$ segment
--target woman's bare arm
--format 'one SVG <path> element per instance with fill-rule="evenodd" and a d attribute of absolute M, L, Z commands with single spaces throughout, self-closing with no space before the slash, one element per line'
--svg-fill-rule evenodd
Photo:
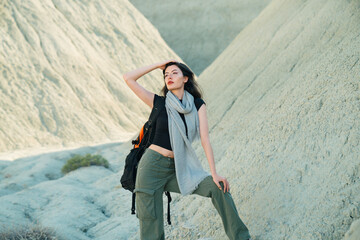
<path fill-rule="evenodd" d="M 140 77 L 157 68 L 158 68 L 158 63 L 156 63 L 151 65 L 145 66 L 123 74 L 123 78 L 132 91 L 144 102 L 149 106 L 152 108 L 153 106 L 154 93 L 151 92 L 146 89 L 138 83 L 136 82 Z"/>
<path fill-rule="evenodd" d="M 205 152 L 210 168 L 211 174 L 216 185 L 221 189 L 220 182 L 223 182 L 224 186 L 224 192 L 230 191 L 229 190 L 229 184 L 226 178 L 223 177 L 217 174 L 215 166 L 214 156 L 212 148 L 210 141 L 208 126 L 208 122 L 206 112 L 206 108 L 205 104 L 203 104 L 198 111 L 200 128 L 200 133 L 201 143 Z"/>
<path fill-rule="evenodd" d="M 152 108 L 153 106 L 154 94 L 143 87 L 138 83 L 135 81 L 141 77 L 151 71 L 158 68 L 163 69 L 167 63 L 171 61 L 176 61 L 174 60 L 168 60 L 161 62 L 152 64 L 147 66 L 141 67 L 132 71 L 123 74 L 123 78 L 126 83 L 135 94 L 144 102 L 149 106 Z"/>

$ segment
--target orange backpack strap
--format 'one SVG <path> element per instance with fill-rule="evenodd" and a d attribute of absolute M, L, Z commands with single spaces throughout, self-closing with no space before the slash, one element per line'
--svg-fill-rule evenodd
<path fill-rule="evenodd" d="M 165 97 L 163 97 L 155 96 L 156 99 L 154 99 L 154 105 L 149 117 L 148 121 L 143 125 L 141 129 L 138 137 L 137 140 L 133 141 L 134 147 L 135 148 L 140 148 L 140 144 L 145 146 L 143 147 L 147 148 L 150 145 L 155 133 L 155 123 L 158 116 L 163 108 L 165 108 Z M 145 140 L 146 142 L 143 141 Z"/>
<path fill-rule="evenodd" d="M 145 124 L 144 124 L 140 131 L 140 133 L 137 139 L 138 144 L 136 144 L 135 143 L 134 148 L 138 148 L 143 138 L 144 134 L 144 128 Z"/>

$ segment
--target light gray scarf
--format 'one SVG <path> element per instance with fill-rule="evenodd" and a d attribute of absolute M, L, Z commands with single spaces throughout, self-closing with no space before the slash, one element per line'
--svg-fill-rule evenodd
<path fill-rule="evenodd" d="M 165 105 L 168 117 L 168 123 L 171 147 L 174 153 L 175 169 L 179 188 L 182 195 L 187 195 L 192 193 L 203 179 L 210 174 L 204 170 L 191 144 L 196 139 L 200 139 L 199 120 L 197 110 L 194 103 L 194 98 L 188 91 L 184 90 L 183 98 L 181 103 L 177 96 L 176 96 L 170 91 L 167 92 L 165 101 Z M 183 113 L 187 127 L 189 140 L 187 137 L 184 123 L 179 114 L 179 113 Z"/>

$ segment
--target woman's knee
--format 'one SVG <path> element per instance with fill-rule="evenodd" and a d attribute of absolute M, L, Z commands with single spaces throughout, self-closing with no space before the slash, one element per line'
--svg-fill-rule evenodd
<path fill-rule="evenodd" d="M 213 183 L 211 189 L 212 195 L 214 195 L 221 194 L 223 190 L 224 186 L 222 182 L 219 183 L 221 187 L 221 189 L 217 186 L 215 182 L 213 180 Z"/>
<path fill-rule="evenodd" d="M 207 176 L 199 185 L 199 187 L 193 192 L 196 194 L 207 197 L 212 197 L 212 196 L 220 193 L 221 191 L 218 187 L 213 180 L 211 176 Z"/>

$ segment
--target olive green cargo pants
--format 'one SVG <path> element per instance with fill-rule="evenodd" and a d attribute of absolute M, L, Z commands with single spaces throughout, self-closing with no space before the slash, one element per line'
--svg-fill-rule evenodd
<path fill-rule="evenodd" d="M 173 158 L 166 157 L 159 153 L 147 147 L 138 166 L 135 191 L 136 193 L 136 215 L 139 219 L 140 223 L 140 234 L 142 240 L 156 240 L 165 239 L 164 233 L 163 212 L 163 192 L 166 191 L 180 193 L 175 173 L 175 164 Z M 221 217 L 226 234 L 230 239 L 239 240 L 250 238 L 249 231 L 242 221 L 239 216 L 232 198 L 229 192 L 225 193 L 217 187 L 213 181 L 211 176 L 208 176 L 200 183 L 198 187 L 193 193 L 206 197 L 211 197 L 212 202 Z"/>

